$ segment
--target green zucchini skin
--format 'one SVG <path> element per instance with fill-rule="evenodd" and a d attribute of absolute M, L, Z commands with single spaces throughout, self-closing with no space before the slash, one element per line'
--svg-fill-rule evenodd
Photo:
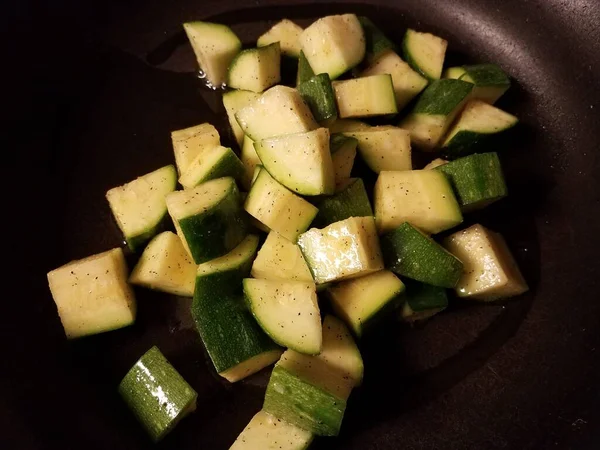
<path fill-rule="evenodd" d="M 439 287 L 454 288 L 462 275 L 463 263 L 429 237 L 423 234 L 409 223 L 405 222 L 397 228 L 381 237 L 381 245 L 386 265 L 396 274 Z"/>
<path fill-rule="evenodd" d="M 434 169 L 445 173 L 450 181 L 462 210 L 470 211 L 484 207 L 507 196 L 508 192 L 502 170 L 500 161 L 496 152 L 476 154 L 455 160 Z"/>
<path fill-rule="evenodd" d="M 195 263 L 199 264 L 223 255 L 237 246 L 247 235 L 248 226 L 244 216 L 238 189 L 233 184 L 234 195 L 227 196 L 210 211 L 192 216 L 179 220 L 179 225 L 186 239 Z"/>
<path fill-rule="evenodd" d="M 415 312 L 425 311 L 433 309 L 444 308 L 448 307 L 448 297 L 445 289 L 440 287 L 418 282 L 413 280 L 406 280 L 405 283 L 406 288 L 405 295 L 405 300 Z"/>
<path fill-rule="evenodd" d="M 297 90 L 308 105 L 316 121 L 320 123 L 328 124 L 333 122 L 337 119 L 338 115 L 335 96 L 328 73 L 322 73 L 312 77 L 304 82 L 298 85 Z"/>
<path fill-rule="evenodd" d="M 491 64 L 486 64 L 468 65 L 462 66 L 465 72 L 460 79 L 464 79 L 464 81 L 472 82 L 477 86 L 483 87 L 492 86 L 505 86 L 507 90 L 511 84 L 509 77 L 506 74 L 500 67 L 495 64 Z"/>
<path fill-rule="evenodd" d="M 358 19 L 362 27 L 365 38 L 366 50 L 366 59 L 369 61 L 373 61 L 385 51 L 390 50 L 397 52 L 398 49 L 395 43 L 390 40 L 368 17 L 363 16 L 359 16 Z"/>
<path fill-rule="evenodd" d="M 416 103 L 412 113 L 416 114 L 439 115 L 447 116 L 454 112 L 455 108 L 469 95 L 473 88 L 473 84 L 464 81 L 452 79 L 440 79 L 432 82 L 423 92 Z"/>
<path fill-rule="evenodd" d="M 315 386 L 283 367 L 276 365 L 272 373 L 267 389 L 263 406 L 264 410 L 288 422 L 321 436 L 338 436 L 346 406 L 346 400 Z"/>
<path fill-rule="evenodd" d="M 296 81 L 296 85 L 298 86 L 315 76 L 315 74 L 302 50 L 299 55 L 298 62 L 297 76 Z"/>
<path fill-rule="evenodd" d="M 373 216 L 373 212 L 371 206 L 362 178 L 357 178 L 353 179 L 349 179 L 345 187 L 333 195 L 321 198 L 314 203 L 319 210 L 313 222 L 312 226 L 318 228 L 322 228 L 333 223 L 352 217 L 360 217 Z"/>
<path fill-rule="evenodd" d="M 182 417 L 195 408 L 197 394 L 194 390 L 171 365 L 155 345 L 143 355 L 122 380 L 118 389 L 120 395 L 146 430 L 152 440 L 156 442 L 162 439 L 176 424 Z"/>

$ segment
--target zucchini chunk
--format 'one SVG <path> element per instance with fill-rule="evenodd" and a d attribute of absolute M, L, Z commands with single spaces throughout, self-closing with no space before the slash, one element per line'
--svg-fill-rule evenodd
<path fill-rule="evenodd" d="M 153 441 L 157 442 L 164 438 L 177 424 L 181 420 L 196 409 L 197 393 L 183 378 L 155 345 L 145 353 L 128 372 L 119 385 L 118 390 L 120 395 Z"/>
<path fill-rule="evenodd" d="M 121 248 L 116 248 L 111 250 L 79 260 L 73 261 L 47 274 L 50 290 L 58 311 L 67 339 L 71 339 L 117 329 L 133 324 L 136 316 L 136 304 L 133 291 L 127 282 L 128 271 L 123 252 Z"/>
<path fill-rule="evenodd" d="M 145 245 L 151 238 L 155 236 L 162 226 L 167 215 L 166 196 L 176 189 L 176 170 L 171 164 L 155 171 L 140 177 L 124 185 L 110 189 L 106 194 L 107 201 L 119 227 L 124 235 L 128 246 L 131 250 L 136 251 Z"/>
<path fill-rule="evenodd" d="M 418 229 L 406 222 L 397 228 L 381 237 L 381 243 L 386 265 L 396 274 L 439 287 L 454 288 L 463 274 L 463 264 L 460 260 Z"/>
<path fill-rule="evenodd" d="M 491 301 L 520 295 L 529 289 L 502 235 L 477 224 L 450 236 L 443 242 L 446 248 L 464 263 L 464 272 L 455 288 L 457 296 L 476 300 Z"/>

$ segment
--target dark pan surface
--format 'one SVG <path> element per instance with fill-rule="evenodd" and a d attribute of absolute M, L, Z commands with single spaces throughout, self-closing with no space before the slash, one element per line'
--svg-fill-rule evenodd
<path fill-rule="evenodd" d="M 353 12 L 367 15 L 398 41 L 407 26 L 439 33 L 450 41 L 450 57 L 454 62 L 493 61 L 504 67 L 516 82 L 499 106 L 517 114 L 523 123 L 501 150 L 511 196 L 482 213 L 468 217 L 467 223 L 479 221 L 505 234 L 531 285 L 531 293 L 507 303 L 483 305 L 456 302 L 450 310 L 417 329 L 385 326 L 363 344 L 366 367 L 365 385 L 352 395 L 340 438 L 317 440 L 314 449 L 591 449 L 600 448 L 600 296 L 598 292 L 600 273 L 600 156 L 600 91 L 596 79 L 600 72 L 600 3 L 593 0 L 562 1 L 558 0 L 454 1 L 419 0 L 324 3 L 233 0 L 158 2 L 56 2 L 52 5 L 16 3 L 0 18 L 5 35 L 4 100 L 5 236 L 9 252 L 1 319 L 2 347 L 0 414 L 0 448 L 141 449 L 153 446 L 116 395 L 116 384 L 142 353 L 155 343 L 199 393 L 199 409 L 157 448 L 226 449 L 261 405 L 268 371 L 232 386 L 221 380 L 210 369 L 188 313 L 189 301 L 138 290 L 139 317 L 134 327 L 67 343 L 46 285 L 45 272 L 68 261 L 121 245 L 121 238 L 103 197 L 106 190 L 172 161 L 169 131 L 209 120 L 230 141 L 219 97 L 200 86 L 190 48 L 179 45 L 180 23 L 197 17 L 229 23 L 248 44 L 273 21 L 285 16 L 303 23 L 328 13 Z"/>

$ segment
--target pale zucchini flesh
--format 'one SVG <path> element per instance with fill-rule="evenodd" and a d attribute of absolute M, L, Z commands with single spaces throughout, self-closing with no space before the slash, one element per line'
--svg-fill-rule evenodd
<path fill-rule="evenodd" d="M 181 175 L 189 166 L 199 154 L 203 151 L 220 145 L 220 137 L 218 132 L 214 126 L 208 123 L 204 123 L 199 125 L 171 132 L 171 136 L 178 173 Z"/>
<path fill-rule="evenodd" d="M 48 273 L 47 276 L 51 293 L 67 338 L 71 339 L 121 328 L 130 325 L 135 321 L 136 313 L 136 304 L 134 294 L 127 282 L 128 271 L 123 252 L 121 248 L 116 248 L 102 253 L 69 263 Z"/>
<path fill-rule="evenodd" d="M 448 43 L 447 41 L 439 37 L 429 33 L 424 33 L 409 29 L 406 33 L 402 43 L 404 59 L 410 64 L 413 69 L 429 80 L 433 80 L 440 79 Z"/>
<path fill-rule="evenodd" d="M 301 51 L 300 36 L 303 32 L 303 28 L 288 19 L 283 19 L 258 38 L 257 43 L 257 47 L 265 46 L 277 42 L 280 44 L 282 54 L 292 57 L 298 58 Z"/>
<path fill-rule="evenodd" d="M 240 148 L 242 147 L 245 135 L 236 118 L 235 115 L 238 111 L 251 103 L 261 96 L 260 94 L 250 91 L 233 90 L 223 93 L 223 102 L 228 118 L 231 127 L 237 143 Z"/>
<path fill-rule="evenodd" d="M 280 67 L 281 59 L 280 44 L 277 42 L 261 47 L 243 50 L 234 58 L 229 67 L 227 83 L 230 88 L 250 91 L 260 93 L 281 81 L 281 72 Z"/>
<path fill-rule="evenodd" d="M 370 117 L 374 116 L 394 114 L 398 112 L 392 78 L 389 74 L 379 74 L 348 80 L 333 82 L 333 88 L 335 93 L 338 110 L 340 118 Z"/>
<path fill-rule="evenodd" d="M 269 232 L 267 238 L 259 251 L 255 260 L 252 266 L 251 275 L 255 278 L 259 279 L 300 281 L 309 282 L 314 282 L 305 260 L 298 245 L 291 242 L 276 232 Z"/>

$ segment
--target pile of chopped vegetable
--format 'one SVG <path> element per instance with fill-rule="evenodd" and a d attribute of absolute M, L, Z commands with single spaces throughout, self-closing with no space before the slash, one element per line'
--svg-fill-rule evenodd
<path fill-rule="evenodd" d="M 285 18 L 258 38 L 256 47 L 243 49 L 240 39 L 226 25 L 204 22 L 183 24 L 202 71 L 212 86 L 226 86 L 222 98 L 238 148 L 223 147 L 218 129 L 207 123 L 171 132 L 175 163 L 109 190 L 105 196 L 130 250 L 142 253 L 130 274 L 121 247 L 70 263 L 48 273 L 50 289 L 69 340 L 132 325 L 137 317 L 133 285 L 192 298 L 191 314 L 215 371 L 232 384 L 274 364 L 262 406 L 230 449 L 307 449 L 314 437 L 338 435 L 349 395 L 363 380 L 363 361 L 359 350 L 360 338 L 391 317 L 408 323 L 428 319 L 447 308 L 453 296 L 489 302 L 523 294 L 528 288 L 502 236 L 479 224 L 461 230 L 464 215 L 507 197 L 507 189 L 498 153 L 484 151 L 486 142 L 516 125 L 517 118 L 493 106 L 511 85 L 508 77 L 498 65 L 483 64 L 444 68 L 447 41 L 431 34 L 408 29 L 399 47 L 367 18 L 348 14 L 322 17 L 304 29 Z M 158 441 L 196 407 L 197 394 L 155 346 L 141 357 L 118 386 L 120 394 L 153 440 Z M 281 58 L 297 60 L 296 86 L 281 84 Z M 357 156 L 378 177 L 373 189 L 352 171 Z M 413 168 L 413 148 L 437 157 L 422 169 Z M 322 316 L 321 304 L 328 303 L 334 314 Z M 368 124 L 376 116 L 380 125 Z M 457 228 L 453 234 L 436 235 Z"/>

